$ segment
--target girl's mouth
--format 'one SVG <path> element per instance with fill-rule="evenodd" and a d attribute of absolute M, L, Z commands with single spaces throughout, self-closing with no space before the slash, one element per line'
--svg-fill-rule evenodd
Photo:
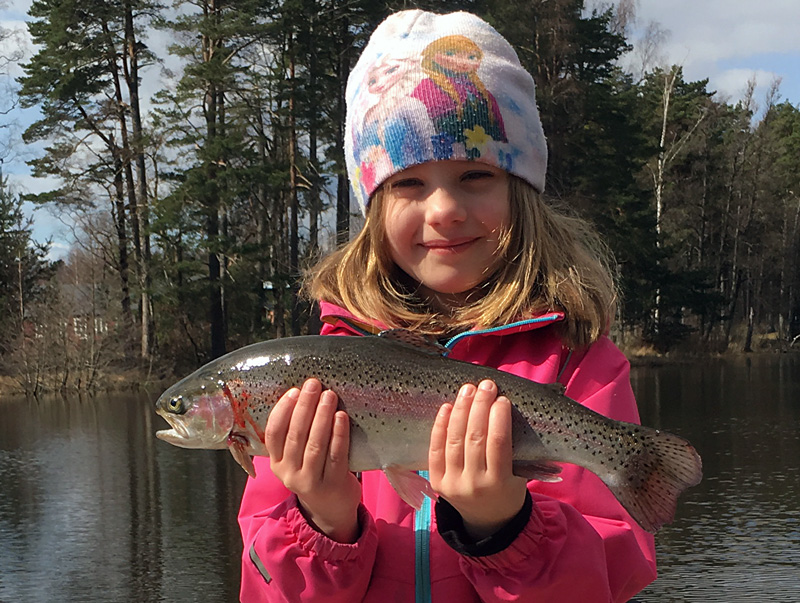
<path fill-rule="evenodd" d="M 451 240 L 437 240 L 425 242 L 421 245 L 428 251 L 436 253 L 457 253 L 466 250 L 477 241 L 477 238 L 469 237 L 463 237 Z"/>

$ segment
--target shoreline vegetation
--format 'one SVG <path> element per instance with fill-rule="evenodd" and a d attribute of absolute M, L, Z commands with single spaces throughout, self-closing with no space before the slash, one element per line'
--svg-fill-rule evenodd
<path fill-rule="evenodd" d="M 255 341 L 318 331 L 318 318 L 298 287 L 303 270 L 360 228 L 361 214 L 353 207 L 344 162 L 345 82 L 373 26 L 406 2 L 277 3 L 265 12 L 259 3 L 210 4 L 204 0 L 175 9 L 156 4 L 143 11 L 134 3 L 83 2 L 81 11 L 64 11 L 61 2 L 32 2 L 27 23 L 35 52 L 25 59 L 11 100 L 40 112 L 13 148 L 45 182 L 40 193 L 23 194 L 0 172 L 0 390 L 85 392 L 143 387 L 172 380 L 229 351 Z M 681 67 L 657 61 L 662 38 L 658 28 L 634 28 L 636 2 L 613 2 L 592 10 L 587 2 L 570 0 L 472 2 L 471 11 L 487 19 L 517 49 L 522 66 L 534 76 L 538 104 L 548 146 L 546 200 L 593 224 L 611 251 L 622 300 L 612 337 L 636 364 L 790 347 L 800 330 L 800 105 L 782 97 L 778 80 L 763 92 L 752 78 L 739 101 L 718 95 L 706 79 L 688 80 Z M 55 243 L 36 243 L 26 203 L 50 210 L 70 229 L 69 248 L 54 262 Z M 434 12 L 450 12 L 453 3 L 436 0 L 425 5 Z M 176 42 L 167 49 L 152 40 L 167 35 Z"/>
<path fill-rule="evenodd" d="M 98 372 L 93 383 L 88 387 L 79 379 L 72 379 L 57 371 L 46 372 L 39 375 L 39 384 L 35 392 L 28 391 L 28 397 L 51 396 L 81 396 L 113 392 L 148 392 L 156 396 L 168 387 L 194 370 L 190 368 L 180 373 L 170 369 L 152 367 L 146 368 L 119 368 L 110 366 Z M 633 367 L 652 367 L 670 364 L 684 364 L 697 361 L 706 361 L 781 354 L 800 354 L 800 346 L 791 341 L 780 340 L 774 332 L 761 335 L 754 335 L 751 350 L 745 352 L 742 342 L 733 340 L 726 350 L 716 351 L 704 350 L 687 342 L 683 345 L 667 352 L 659 352 L 652 347 L 641 343 L 629 345 L 616 341 Z M 0 373 L 0 402 L 5 396 L 26 397 L 26 384 L 24 376 Z"/>

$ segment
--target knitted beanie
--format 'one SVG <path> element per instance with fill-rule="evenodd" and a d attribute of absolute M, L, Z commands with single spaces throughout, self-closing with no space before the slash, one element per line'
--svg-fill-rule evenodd
<path fill-rule="evenodd" d="M 521 64 L 510 44 L 490 25 L 473 14 L 462 12 L 440 15 L 420 10 L 406 10 L 391 15 L 376 28 L 349 77 L 346 91 L 347 107 L 345 150 L 348 173 L 355 196 L 365 215 L 371 194 L 389 177 L 411 166 L 431 161 L 454 159 L 480 161 L 503 169 L 524 179 L 540 192 L 544 189 L 547 158 L 547 147 L 536 104 L 534 81 Z"/>

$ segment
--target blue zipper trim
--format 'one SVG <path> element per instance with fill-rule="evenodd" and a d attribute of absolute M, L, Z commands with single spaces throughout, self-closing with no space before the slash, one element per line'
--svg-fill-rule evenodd
<path fill-rule="evenodd" d="M 415 512 L 414 519 L 415 541 L 415 585 L 416 603 L 431 603 L 430 552 L 431 523 L 431 500 L 426 495 L 420 510 Z M 427 470 L 418 473 L 426 479 L 430 478 Z"/>
<path fill-rule="evenodd" d="M 556 314 L 520 321 L 497 327 L 490 328 L 485 330 L 469 331 L 463 332 L 456 335 L 446 342 L 443 346 L 452 351 L 453 346 L 462 339 L 471 336 L 478 335 L 491 334 L 522 326 L 547 322 L 554 322 L 561 319 L 561 315 Z"/>

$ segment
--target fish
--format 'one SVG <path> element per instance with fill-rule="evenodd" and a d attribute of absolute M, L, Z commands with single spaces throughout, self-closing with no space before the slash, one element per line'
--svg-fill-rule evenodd
<path fill-rule="evenodd" d="M 402 499 L 419 510 L 425 496 L 436 497 L 428 481 L 417 472 L 426 470 L 432 425 L 442 404 L 454 401 L 461 385 L 491 379 L 512 404 L 513 473 L 521 477 L 559 482 L 563 463 L 576 464 L 596 474 L 643 529 L 653 533 L 674 519 L 679 495 L 702 480 L 702 460 L 692 445 L 682 437 L 640 425 L 612 420 L 567 397 L 561 384 L 542 384 L 496 369 L 448 358 L 446 348 L 408 330 L 396 329 L 362 337 L 300 336 L 269 340 L 240 348 L 214 360 L 168 388 L 156 401 L 156 411 L 171 427 L 156 433 L 157 438 L 179 447 L 201 449 L 227 449 L 250 476 L 256 476 L 252 456 L 269 456 L 264 443 L 265 426 L 272 407 L 289 388 L 300 386 L 307 378 L 317 378 L 325 389 L 333 390 L 350 421 L 349 467 L 354 473 L 382 469 Z"/>

